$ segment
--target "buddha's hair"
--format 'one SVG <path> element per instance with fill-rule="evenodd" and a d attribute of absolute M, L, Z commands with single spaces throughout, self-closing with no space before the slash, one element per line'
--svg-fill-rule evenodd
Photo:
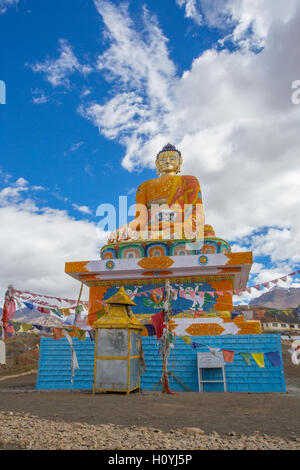
<path fill-rule="evenodd" d="M 170 143 L 169 143 L 163 147 L 161 151 L 157 154 L 156 159 L 157 160 L 160 155 L 161 154 L 166 152 L 170 152 L 170 151 L 178 153 L 180 157 L 182 157 L 181 153 L 175 146 Z"/>

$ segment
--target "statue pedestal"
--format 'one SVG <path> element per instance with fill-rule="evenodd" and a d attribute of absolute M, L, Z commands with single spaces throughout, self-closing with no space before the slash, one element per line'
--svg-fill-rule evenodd
<path fill-rule="evenodd" d="M 232 299 L 233 291 L 245 289 L 252 263 L 252 252 L 243 252 L 241 253 L 205 254 L 182 256 L 162 256 L 139 258 L 115 259 L 66 263 L 66 273 L 81 282 L 90 287 L 90 300 L 91 304 L 88 323 L 92 325 L 97 319 L 96 312 L 100 310 L 101 303 L 116 293 L 119 288 L 123 286 L 128 296 L 137 304 L 131 309 L 139 320 L 149 318 L 162 309 L 163 291 L 166 279 L 169 279 L 172 290 L 172 309 L 174 316 L 170 326 L 179 335 L 190 335 L 209 334 L 213 335 L 228 334 L 256 334 L 261 332 L 260 322 L 247 322 L 242 318 L 238 317 L 232 321 L 230 314 L 233 308 Z"/>

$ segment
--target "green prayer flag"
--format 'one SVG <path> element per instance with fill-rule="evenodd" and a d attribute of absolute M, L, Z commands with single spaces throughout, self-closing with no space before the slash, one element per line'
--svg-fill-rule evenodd
<path fill-rule="evenodd" d="M 250 355 L 249 353 L 244 353 L 240 352 L 239 354 L 240 354 L 245 362 L 248 366 L 251 366 Z"/>
<path fill-rule="evenodd" d="M 13 325 L 16 333 L 17 332 L 20 330 L 21 326 L 21 324 L 17 322 L 13 322 Z"/>
<path fill-rule="evenodd" d="M 84 330 L 78 330 L 77 333 L 77 338 L 81 341 L 85 341 L 86 337 L 86 331 Z"/>
<path fill-rule="evenodd" d="M 82 312 L 83 312 L 84 309 L 82 305 L 80 304 L 76 306 L 76 313 L 78 313 L 78 314 Z"/>

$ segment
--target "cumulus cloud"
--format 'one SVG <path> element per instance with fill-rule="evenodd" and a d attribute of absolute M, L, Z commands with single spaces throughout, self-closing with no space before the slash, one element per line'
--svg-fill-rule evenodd
<path fill-rule="evenodd" d="M 92 214 L 92 212 L 89 207 L 84 205 L 82 206 L 76 205 L 78 204 L 73 204 L 73 208 L 80 212 L 84 214 Z"/>
<path fill-rule="evenodd" d="M 20 178 L 17 182 L 3 189 L 0 193 L 0 217 L 1 221 L 0 242 L 0 254 L 2 265 L 0 277 L 1 300 L 8 285 L 12 284 L 18 289 L 56 296 L 72 298 L 77 298 L 80 284 L 65 274 L 64 265 L 66 261 L 80 261 L 99 258 L 99 247 L 104 243 L 106 234 L 98 229 L 94 223 L 73 218 L 66 211 L 45 207 L 38 207 L 33 200 L 27 198 L 27 194 L 32 188 L 26 180 Z M 82 206 L 77 208 L 83 211 L 88 208 Z"/>
<path fill-rule="evenodd" d="M 284 2 L 280 0 L 176 0 L 177 5 L 185 7 L 185 16 L 190 18 L 200 25 L 204 23 L 211 27 L 218 28 L 227 32 L 219 42 L 223 45 L 225 41 L 230 41 L 239 46 L 245 48 L 262 48 L 265 44 L 265 40 L 272 25 L 277 22 L 288 23 L 292 18 L 297 8 L 298 0 L 288 0 Z"/>
<path fill-rule="evenodd" d="M 189 18 L 193 20 L 199 25 L 201 25 L 203 20 L 202 15 L 200 12 L 200 7 L 199 0 L 176 0 L 176 3 L 181 7 L 185 6 L 185 17 Z"/>
<path fill-rule="evenodd" d="M 19 1 L 20 0 L 0 0 L 0 15 L 5 13 L 10 6 L 17 5 Z"/>
<path fill-rule="evenodd" d="M 38 105 L 47 103 L 48 102 L 48 98 L 42 90 L 34 89 L 36 90 L 32 90 L 32 101 L 34 104 L 38 104 Z"/>
<path fill-rule="evenodd" d="M 80 107 L 80 112 L 94 123 L 105 137 L 119 140 L 127 147 L 126 162 L 126 167 L 133 169 L 134 163 L 145 164 L 140 159 L 134 160 L 135 156 L 143 143 L 155 146 L 154 138 L 165 128 L 164 114 L 171 113 L 173 106 L 173 83 L 175 83 L 176 65 L 170 60 L 167 45 L 168 41 L 160 29 L 155 17 L 144 7 L 142 18 L 143 30 L 139 32 L 136 28 L 128 13 L 127 6 L 122 4 L 117 7 L 107 1 L 94 0 L 96 7 L 103 20 L 106 27 L 106 37 L 109 41 L 109 47 L 98 57 L 97 68 L 108 80 L 117 84 L 117 90 L 115 96 L 104 103 L 94 103 Z M 163 143 L 165 139 L 160 139 L 159 145 Z M 150 152 L 146 152 L 147 157 Z"/>
<path fill-rule="evenodd" d="M 30 66 L 35 73 L 44 73 L 46 78 L 54 87 L 61 86 L 69 87 L 70 83 L 69 76 L 76 72 L 83 75 L 86 75 L 92 71 L 92 68 L 88 65 L 81 64 L 76 57 L 70 44 L 64 39 L 60 39 L 59 42 L 60 46 L 59 49 L 60 55 L 58 59 L 47 59 L 43 62 L 38 62 Z"/>

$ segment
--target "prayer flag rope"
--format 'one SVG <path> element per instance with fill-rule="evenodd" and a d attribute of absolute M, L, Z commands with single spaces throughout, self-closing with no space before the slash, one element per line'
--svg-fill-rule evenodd
<path fill-rule="evenodd" d="M 14 290 L 14 295 L 19 298 L 25 300 L 30 301 L 33 303 L 44 306 L 54 307 L 53 302 L 52 303 L 46 300 L 42 300 L 39 298 L 50 299 L 61 303 L 64 302 L 70 304 L 70 308 L 76 308 L 77 300 L 72 299 L 50 296 L 42 294 L 38 294 L 27 291 Z M 199 295 L 207 293 L 210 294 L 222 294 L 226 293 L 232 295 L 241 295 L 245 292 L 251 293 L 253 289 L 260 291 L 263 288 L 272 288 L 272 284 L 276 285 L 280 280 L 287 283 L 287 278 L 300 274 L 300 270 L 297 270 L 282 277 L 241 289 L 225 290 L 199 291 Z M 149 294 L 150 293 L 154 293 L 163 299 L 164 295 L 164 288 L 162 287 L 135 293 L 137 297 Z M 86 301 L 80 302 L 87 308 L 95 303 L 99 303 L 105 306 L 105 300 L 94 300 L 90 301 Z M 181 290 L 171 285 L 171 298 L 174 296 L 175 292 Z"/>

